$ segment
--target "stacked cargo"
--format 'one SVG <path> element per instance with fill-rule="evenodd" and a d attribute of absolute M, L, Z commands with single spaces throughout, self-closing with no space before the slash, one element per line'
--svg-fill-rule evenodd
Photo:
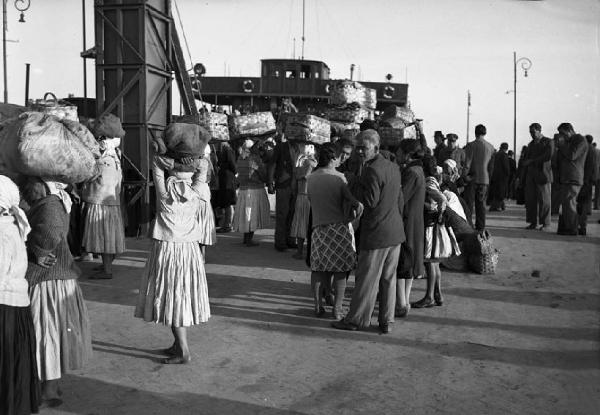
<path fill-rule="evenodd" d="M 330 134 L 331 128 L 330 123 L 328 120 L 309 114 L 290 113 L 286 115 L 285 137 L 291 141 L 297 141 L 310 142 L 316 144 L 322 144 L 330 141 Z"/>
<path fill-rule="evenodd" d="M 229 127 L 231 138 L 254 137 L 260 137 L 265 135 L 274 133 L 276 130 L 276 123 L 272 113 L 269 111 L 265 112 L 252 113 L 245 115 L 233 116 L 229 118 Z"/>
<path fill-rule="evenodd" d="M 332 87 L 330 94 L 330 100 L 332 105 L 327 111 L 327 115 L 330 121 L 340 124 L 341 137 L 353 139 L 359 131 L 360 124 L 365 120 L 374 118 L 374 112 L 377 102 L 375 89 L 365 88 L 361 83 L 345 80 L 339 81 Z M 346 133 L 349 129 L 350 133 Z"/>
<path fill-rule="evenodd" d="M 386 108 L 379 123 L 378 131 L 381 138 L 382 145 L 391 146 L 395 146 L 399 145 L 400 141 L 405 138 L 417 138 L 416 130 L 413 124 L 415 120 L 414 114 L 409 108 L 392 105 Z"/>
<path fill-rule="evenodd" d="M 211 137 L 211 140 L 220 141 L 229 141 L 230 137 L 229 132 L 228 118 L 226 114 L 217 113 L 215 112 L 199 112 L 201 113 L 191 115 L 175 116 L 173 118 L 173 122 L 180 123 L 187 123 L 200 125 L 202 127 L 207 130 Z"/>

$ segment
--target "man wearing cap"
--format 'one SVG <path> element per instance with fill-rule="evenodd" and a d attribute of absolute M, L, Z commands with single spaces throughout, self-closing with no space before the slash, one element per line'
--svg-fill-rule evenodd
<path fill-rule="evenodd" d="M 576 200 L 580 190 L 584 182 L 584 167 L 588 150 L 588 144 L 585 138 L 581 135 L 576 133 L 570 123 L 561 123 L 557 129 L 559 134 L 557 148 L 557 164 L 559 175 L 561 210 L 559 217 L 558 229 L 557 233 L 560 235 L 578 235 L 578 216 L 576 206 Z"/>
<path fill-rule="evenodd" d="M 441 160 L 442 154 L 440 154 L 441 152 L 445 150 L 447 146 L 446 146 L 444 142 L 446 138 L 445 137 L 442 132 L 443 131 L 435 131 L 434 136 L 434 141 L 436 145 L 436 146 L 433 151 L 433 154 L 436 159 L 438 166 L 443 166 L 443 161 L 445 160 Z"/>
<path fill-rule="evenodd" d="M 447 144 L 444 149 L 441 150 L 439 154 L 438 164 L 443 164 L 447 159 L 451 159 L 456 162 L 459 175 L 462 177 L 465 172 L 466 160 L 466 155 L 464 150 L 460 148 L 457 144 L 458 136 L 453 133 L 446 134 Z"/>
<path fill-rule="evenodd" d="M 470 211 L 473 212 L 473 208 L 475 208 L 476 219 L 475 224 L 476 229 L 480 231 L 485 229 L 486 211 L 485 205 L 491 176 L 493 169 L 493 162 L 494 148 L 485 138 L 487 131 L 484 125 L 479 124 L 475 128 L 475 133 L 476 139 L 465 146 L 466 160 L 466 167 L 468 184 L 465 197 Z"/>
<path fill-rule="evenodd" d="M 540 224 L 540 230 L 547 230 L 550 224 L 551 212 L 551 185 L 553 178 L 551 163 L 552 154 L 554 150 L 552 141 L 548 138 L 543 136 L 540 123 L 534 123 L 530 125 L 529 130 L 532 140 L 528 145 L 523 166 L 527 168 L 525 184 L 525 198 L 526 220 L 529 224 L 528 229 L 535 229 Z"/>
<path fill-rule="evenodd" d="M 357 196 L 364 206 L 364 210 L 360 225 L 361 236 L 355 287 L 348 315 L 343 319 L 332 324 L 334 328 L 345 330 L 365 329 L 369 327 L 378 293 L 380 293 L 379 308 L 379 327 L 382 333 L 390 332 L 389 325 L 394 319 L 396 296 L 396 273 L 401 245 L 405 240 L 404 227 L 402 217 L 403 200 L 400 171 L 396 164 L 387 160 L 379 153 L 380 137 L 375 130 L 370 129 L 361 132 L 357 137 L 356 151 L 365 160 Z"/>

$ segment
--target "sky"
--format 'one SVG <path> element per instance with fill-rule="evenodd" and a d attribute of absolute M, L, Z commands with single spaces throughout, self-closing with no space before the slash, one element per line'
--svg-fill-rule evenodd
<path fill-rule="evenodd" d="M 384 82 L 386 73 L 392 73 L 394 82 L 408 82 L 410 107 L 424 122 L 425 132 L 430 140 L 435 130 L 458 133 L 461 145 L 465 143 L 467 124 L 467 90 L 471 92 L 470 138 L 477 123 L 487 125 L 489 140 L 496 146 L 505 141 L 513 145 L 513 51 L 533 62 L 526 78 L 518 68 L 517 83 L 517 147 L 528 144 L 528 124 L 539 121 L 546 136 L 552 136 L 561 122 L 571 122 L 578 132 L 600 138 L 600 0 L 306 0 L 304 58 L 325 61 L 331 69 L 331 78 L 348 78 L 350 64 L 356 64 L 359 80 Z M 181 15 L 182 29 L 174 6 L 176 29 L 187 37 L 193 62 L 201 62 L 207 67 L 207 76 L 260 76 L 260 58 L 293 58 L 295 37 L 295 57 L 301 55 L 302 17 L 302 0 L 175 0 Z M 83 49 L 82 0 L 32 0 L 30 9 L 25 12 L 26 23 L 18 23 L 19 13 L 8 1 L 7 50 L 9 102 L 23 104 L 26 62 L 31 64 L 30 98 L 41 98 L 47 90 L 65 98 L 70 93 L 83 97 L 83 65 L 79 54 Z M 93 0 L 83 0 L 86 6 L 87 48 L 94 46 Z M 94 63 L 88 59 L 88 96 L 95 96 Z"/>

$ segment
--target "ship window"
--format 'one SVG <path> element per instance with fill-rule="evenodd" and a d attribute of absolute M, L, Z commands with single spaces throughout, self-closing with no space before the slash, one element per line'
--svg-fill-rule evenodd
<path fill-rule="evenodd" d="M 306 65 L 304 65 L 301 67 L 300 78 L 303 79 L 307 79 L 311 78 L 311 67 Z"/>
<path fill-rule="evenodd" d="M 294 70 L 286 70 L 285 75 L 285 77 L 291 79 L 296 78 L 296 71 Z"/>
<path fill-rule="evenodd" d="M 273 75 L 272 76 L 276 78 L 279 78 L 280 74 L 279 70 L 275 69 L 273 72 Z"/>
<path fill-rule="evenodd" d="M 317 71 L 316 73 L 315 71 L 314 77 L 317 79 L 319 79 L 320 75 L 321 74 Z"/>

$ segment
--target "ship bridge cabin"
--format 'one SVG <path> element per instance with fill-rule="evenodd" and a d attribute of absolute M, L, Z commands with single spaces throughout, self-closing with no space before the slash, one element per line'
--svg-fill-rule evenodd
<path fill-rule="evenodd" d="M 201 76 L 200 81 L 200 93 L 197 98 L 214 105 L 226 105 L 236 109 L 243 109 L 257 111 L 276 110 L 281 104 L 283 98 L 290 97 L 292 101 L 300 111 L 318 112 L 329 103 L 329 89 L 336 80 L 330 79 L 330 69 L 327 64 L 321 61 L 292 59 L 262 59 L 261 64 L 261 77 L 221 77 Z M 366 87 L 376 89 L 378 102 L 377 109 L 381 110 L 391 104 L 402 106 L 406 105 L 408 85 L 385 82 L 360 82 Z"/>

